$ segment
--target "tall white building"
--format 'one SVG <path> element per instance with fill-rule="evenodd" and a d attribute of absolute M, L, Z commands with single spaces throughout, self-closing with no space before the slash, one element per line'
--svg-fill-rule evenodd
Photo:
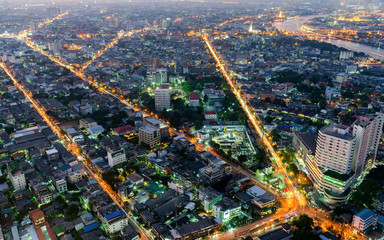
<path fill-rule="evenodd" d="M 161 111 L 164 109 L 168 110 L 171 107 L 170 98 L 171 93 L 169 87 L 171 86 L 168 84 L 162 84 L 161 87 L 155 90 L 155 105 L 156 111 Z"/>
<path fill-rule="evenodd" d="M 349 127 L 341 125 L 328 125 L 319 131 L 315 155 L 315 161 L 319 167 L 337 172 L 341 174 L 350 174 L 355 150 L 356 139 L 353 135 L 349 133 Z"/>
<path fill-rule="evenodd" d="M 357 150 L 356 159 L 353 168 L 357 177 L 364 171 L 367 165 L 369 160 L 375 160 L 380 140 L 381 139 L 384 120 L 384 114 L 378 114 L 373 117 L 365 117 L 359 116 L 353 125 L 353 133 L 356 137 L 357 143 Z"/>
<path fill-rule="evenodd" d="M 26 180 L 25 176 L 18 163 L 14 161 L 7 165 L 9 177 L 12 185 L 14 187 L 15 191 L 24 190 L 26 187 Z"/>
<path fill-rule="evenodd" d="M 362 176 L 363 171 L 368 168 L 369 164 L 373 162 L 376 156 L 377 151 L 382 132 L 384 120 L 384 115 L 380 113 L 375 115 L 364 117 L 357 117 L 357 119 L 351 126 L 337 125 L 328 125 L 320 129 L 316 142 L 316 149 L 314 155 L 308 155 L 305 160 L 305 167 L 318 192 L 324 197 L 323 200 L 330 205 L 341 203 L 346 201 L 351 191 L 351 186 L 356 183 L 356 179 Z"/>
<path fill-rule="evenodd" d="M 111 167 L 127 161 L 127 159 L 124 150 L 114 145 L 107 147 L 107 151 L 108 165 Z"/>

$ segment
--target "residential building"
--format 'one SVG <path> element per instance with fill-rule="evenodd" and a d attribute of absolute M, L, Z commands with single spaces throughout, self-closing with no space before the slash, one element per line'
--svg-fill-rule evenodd
<path fill-rule="evenodd" d="M 204 114 L 206 120 L 217 120 L 217 115 L 216 111 L 212 111 L 214 110 L 210 111 L 205 111 Z"/>
<path fill-rule="evenodd" d="M 352 222 L 352 227 L 361 232 L 364 232 L 372 228 L 377 224 L 378 214 L 373 211 L 369 209 L 365 209 L 361 211 L 358 214 L 354 215 Z"/>
<path fill-rule="evenodd" d="M 384 195 L 383 193 L 379 195 L 376 199 L 374 205 L 376 210 L 380 212 L 384 212 Z"/>
<path fill-rule="evenodd" d="M 22 190 L 26 188 L 26 179 L 24 174 L 18 163 L 15 161 L 13 161 L 9 163 L 8 162 L 7 167 L 9 175 L 9 178 L 13 187 L 15 190 L 16 191 Z"/>
<path fill-rule="evenodd" d="M 315 155 L 307 154 L 307 159 L 304 160 L 306 171 L 320 194 L 324 196 L 325 203 L 331 205 L 337 204 L 345 202 L 351 191 L 351 187 L 362 173 L 366 169 L 372 164 L 376 157 L 379 142 L 381 138 L 384 119 L 383 114 L 380 113 L 363 117 L 358 115 L 357 120 L 350 126 L 340 125 L 328 125 L 320 129 L 316 142 L 316 146 Z M 306 141 L 299 140 L 304 143 Z"/>
<path fill-rule="evenodd" d="M 340 91 L 337 90 L 337 89 L 329 87 L 326 87 L 326 93 L 325 91 L 326 99 L 327 101 L 331 101 L 333 99 L 340 99 L 341 95 Z"/>
<path fill-rule="evenodd" d="M 151 147 L 153 147 L 159 144 L 160 142 L 161 137 L 160 132 L 160 130 L 161 129 L 150 126 L 146 126 L 139 129 L 139 142 L 142 143 L 142 142 L 149 145 Z"/>
<path fill-rule="evenodd" d="M 56 188 L 59 193 L 62 193 L 67 191 L 67 182 L 63 179 L 59 179 L 55 180 L 55 184 L 54 182 Z"/>
<path fill-rule="evenodd" d="M 102 221 L 107 232 L 111 234 L 116 233 L 123 230 L 127 225 L 128 227 L 128 219 L 125 214 L 122 210 L 117 210 L 113 212 L 104 216 L 102 220 Z"/>
<path fill-rule="evenodd" d="M 305 166 L 305 163 L 308 157 L 313 157 L 315 153 L 316 147 L 316 136 L 310 133 L 304 132 L 295 132 L 293 137 L 292 142 L 293 149 L 296 154 L 297 158 L 299 162 L 302 166 Z"/>
<path fill-rule="evenodd" d="M 261 235 L 257 237 L 257 240 L 287 240 L 291 239 L 291 237 L 289 233 L 282 228 L 278 228 L 280 229 L 273 230 L 264 234 Z"/>
<path fill-rule="evenodd" d="M 140 239 L 140 235 L 129 225 L 127 225 L 121 232 L 124 237 L 123 239 L 126 240 L 138 240 Z"/>
<path fill-rule="evenodd" d="M 72 172 L 68 173 L 68 179 L 70 183 L 75 183 L 81 181 L 83 178 L 83 174 L 81 172 L 77 171 L 78 172 Z"/>
<path fill-rule="evenodd" d="M 119 147 L 116 146 L 116 145 L 112 145 L 107 147 L 107 151 L 108 165 L 111 167 L 126 162 L 127 160 L 124 150 Z"/>
<path fill-rule="evenodd" d="M 132 187 L 134 188 L 138 188 L 142 186 L 143 186 L 144 182 L 144 178 L 140 175 L 138 173 L 134 173 L 132 174 L 131 174 L 127 176 L 127 180 L 131 181 L 132 183 Z"/>
<path fill-rule="evenodd" d="M 170 134 L 169 127 L 170 126 L 160 120 L 152 117 L 145 117 L 143 122 L 144 126 L 150 126 L 161 129 L 160 130 L 160 133 L 161 139 L 168 138 L 169 138 Z"/>
<path fill-rule="evenodd" d="M 48 149 L 50 150 L 46 150 L 46 153 L 48 160 L 54 160 L 59 158 L 59 154 L 57 150 L 55 149 Z"/>
<path fill-rule="evenodd" d="M 155 90 L 155 107 L 156 111 L 161 111 L 170 109 L 171 107 L 170 97 L 171 93 L 169 87 L 170 89 L 170 85 L 168 84 L 162 84 L 161 87 Z"/>
<path fill-rule="evenodd" d="M 356 120 L 353 125 L 353 133 L 357 139 L 357 146 L 356 150 L 358 151 L 357 158 L 354 163 L 353 168 L 357 177 L 365 170 L 368 163 L 368 159 L 372 159 L 372 162 L 376 157 L 376 156 L 380 140 L 382 136 L 382 132 L 384 121 L 384 114 L 379 113 L 373 116 L 358 116 Z"/>
<path fill-rule="evenodd" d="M 219 219 L 224 222 L 228 221 L 240 215 L 241 213 L 241 206 L 233 200 L 230 199 L 226 197 L 221 200 L 214 204 L 213 203 L 213 208 L 212 210 L 213 216 Z"/>
<path fill-rule="evenodd" d="M 214 204 L 222 200 L 224 196 L 212 188 L 211 187 L 207 187 L 199 192 L 199 199 L 202 203 L 206 212 L 208 212 L 212 210 Z"/>
<path fill-rule="evenodd" d="M 253 186 L 249 188 L 246 190 L 247 194 L 251 196 L 253 198 L 252 201 L 255 204 L 260 208 L 263 209 L 267 208 L 272 207 L 276 199 L 275 196 L 259 187 L 257 185 L 253 185 Z"/>
<path fill-rule="evenodd" d="M 94 127 L 98 125 L 96 121 L 91 118 L 83 118 L 85 119 L 80 119 L 79 121 L 80 127 L 87 129 L 88 128 Z"/>
<path fill-rule="evenodd" d="M 194 93 L 190 93 L 189 96 L 189 107 L 195 107 L 193 108 L 199 107 L 200 101 L 200 95 L 198 93 L 192 92 Z"/>

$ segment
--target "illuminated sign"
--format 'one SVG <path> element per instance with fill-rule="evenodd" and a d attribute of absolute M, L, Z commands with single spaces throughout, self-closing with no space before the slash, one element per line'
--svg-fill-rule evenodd
<path fill-rule="evenodd" d="M 229 219 L 230 215 L 230 211 L 229 210 L 225 212 L 224 213 L 223 218 L 225 219 Z"/>
<path fill-rule="evenodd" d="M 339 186 L 343 186 L 345 185 L 344 182 L 330 177 L 328 176 L 324 176 L 324 180 L 337 185 Z"/>

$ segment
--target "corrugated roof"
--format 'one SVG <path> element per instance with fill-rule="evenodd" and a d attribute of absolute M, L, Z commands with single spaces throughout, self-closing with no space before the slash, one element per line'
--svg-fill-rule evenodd
<path fill-rule="evenodd" d="M 112 212 L 112 213 L 105 216 L 105 219 L 108 221 L 114 218 L 115 218 L 120 215 L 120 216 L 124 216 L 124 214 L 122 210 L 118 210 L 114 212 Z"/>
<path fill-rule="evenodd" d="M 85 233 L 89 232 L 95 229 L 99 228 L 99 224 L 96 222 L 93 223 L 84 227 L 83 229 Z"/>

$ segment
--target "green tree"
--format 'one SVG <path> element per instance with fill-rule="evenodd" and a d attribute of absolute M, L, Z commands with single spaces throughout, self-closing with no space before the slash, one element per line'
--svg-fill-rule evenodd
<path fill-rule="evenodd" d="M 363 205 L 368 208 L 371 208 L 374 202 L 374 199 L 382 192 L 383 188 L 375 179 L 371 178 L 366 178 L 358 187 L 353 193 L 351 197 L 351 199 L 355 204 L 359 205 Z"/>
<path fill-rule="evenodd" d="M 305 214 L 301 214 L 301 215 L 292 221 L 292 226 L 296 229 L 311 231 L 314 225 L 313 219 L 309 217 L 309 216 Z"/>

